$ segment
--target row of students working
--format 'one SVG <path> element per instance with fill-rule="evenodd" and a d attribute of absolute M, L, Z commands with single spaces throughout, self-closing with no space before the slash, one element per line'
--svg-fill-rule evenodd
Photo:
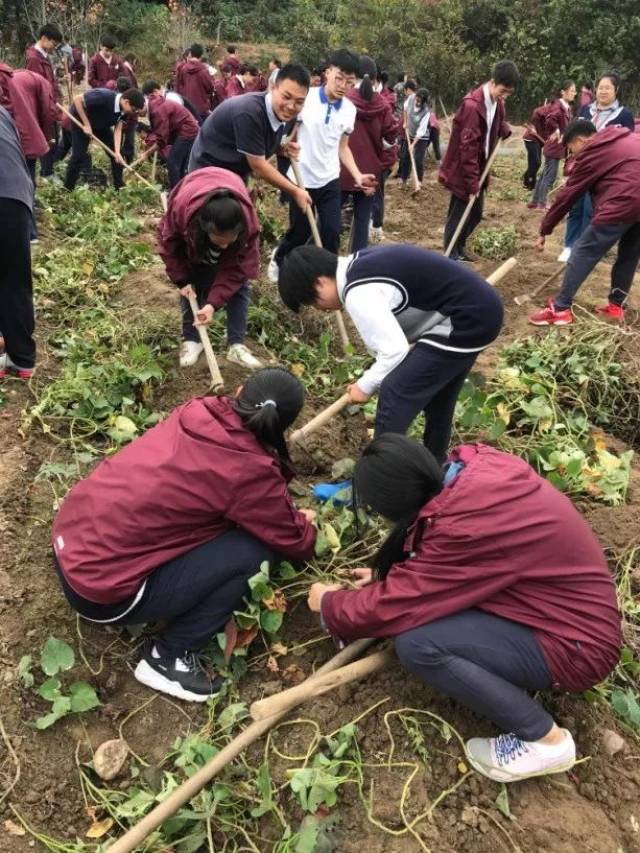
<path fill-rule="evenodd" d="M 520 459 L 479 444 L 455 447 L 443 466 L 426 447 L 394 432 L 383 432 L 365 449 L 355 468 L 353 484 L 358 506 L 379 513 L 395 525 L 370 568 L 355 569 L 351 585 L 311 584 L 307 603 L 333 637 L 345 641 L 371 636 L 393 638 L 399 661 L 412 675 L 503 729 L 496 737 L 468 739 L 467 759 L 477 771 L 497 781 L 508 782 L 570 769 L 576 758 L 574 742 L 530 691 L 584 691 L 607 677 L 618 661 L 622 629 L 614 587 L 600 544 L 570 501 Z M 55 520 L 52 533 L 56 572 L 68 602 L 83 618 L 98 624 L 122 625 L 161 621 L 166 626 L 150 640 L 134 673 L 142 684 L 187 701 L 202 702 L 219 692 L 224 678 L 204 666 L 201 653 L 223 629 L 249 593 L 249 579 L 266 562 L 310 560 L 316 536 L 313 510 L 296 508 L 287 486 L 293 472 L 284 434 L 303 408 L 304 392 L 300 381 L 282 368 L 268 368 L 252 375 L 233 397 L 198 397 L 177 408 L 163 421 L 104 462 L 69 492 Z"/>

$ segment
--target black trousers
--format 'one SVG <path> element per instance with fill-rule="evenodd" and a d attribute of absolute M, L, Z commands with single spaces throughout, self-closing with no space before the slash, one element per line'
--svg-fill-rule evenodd
<path fill-rule="evenodd" d="M 53 127 L 53 138 L 55 141 L 54 145 L 49 150 L 49 151 L 40 158 L 41 170 L 41 176 L 44 177 L 52 176 L 54 163 L 56 162 L 55 153 L 59 138 L 60 128 L 56 122 Z"/>
<path fill-rule="evenodd" d="M 432 147 L 434 156 L 437 161 L 441 161 L 440 136 L 440 131 L 439 127 L 435 127 L 431 126 L 430 131 L 429 143 Z"/>
<path fill-rule="evenodd" d="M 527 154 L 527 169 L 523 176 L 523 186 L 527 189 L 532 191 L 535 187 L 538 173 L 541 165 L 542 149 L 542 144 L 536 140 L 526 140 L 524 142 Z"/>
<path fill-rule="evenodd" d="M 320 236 L 323 247 L 337 255 L 339 252 L 339 247 L 341 223 L 341 200 L 342 196 L 339 178 L 322 187 L 308 190 L 318 215 Z M 290 251 L 299 246 L 306 244 L 311 237 L 311 230 L 307 216 L 291 198 L 289 202 L 289 227 L 276 251 L 275 259 L 278 264 L 282 263 Z"/>
<path fill-rule="evenodd" d="M 386 182 L 390 174 L 391 169 L 385 169 L 381 174 L 378 185 L 373 197 L 372 216 L 372 225 L 377 228 L 382 227 L 384 223 L 385 205 L 385 188 Z"/>
<path fill-rule="evenodd" d="M 416 143 L 413 153 L 415 162 L 418 181 L 422 182 L 424 174 L 424 162 L 429 142 L 428 139 L 419 139 Z M 408 142 L 403 148 L 400 163 L 399 170 L 402 181 L 408 181 L 412 171 Z"/>
<path fill-rule="evenodd" d="M 225 305 L 227 325 L 227 346 L 244 343 L 246 336 L 251 290 L 250 282 L 244 282 L 240 287 L 230 298 Z M 216 268 L 202 264 L 191 268 L 191 284 L 196 294 L 196 299 L 200 308 L 204 305 L 210 290 L 215 283 Z M 180 301 L 182 320 L 182 340 L 187 341 L 200 342 L 199 334 L 194 324 L 193 314 L 187 298 L 180 296 Z"/>
<path fill-rule="evenodd" d="M 187 169 L 190 155 L 195 139 L 187 139 L 183 137 L 177 137 L 171 148 L 167 161 L 167 166 L 170 188 L 175 187 L 178 182 L 187 174 Z"/>
<path fill-rule="evenodd" d="M 91 140 L 82 130 L 74 125 L 71 131 L 72 151 L 71 158 L 67 168 L 64 185 L 66 189 L 73 190 L 83 167 L 85 166 L 88 147 Z M 118 189 L 124 186 L 123 175 L 123 167 L 110 157 L 114 188 Z M 97 130 L 93 129 L 93 134 L 112 150 L 114 146 L 113 133 L 110 127 Z"/>
<path fill-rule="evenodd" d="M 380 387 L 375 426 L 375 438 L 387 432 L 406 433 L 416 416 L 422 411 L 425 415 L 424 443 L 440 463 L 445 461 L 449 444 L 456 402 L 466 377 L 474 364 L 478 353 L 455 354 L 424 343 L 417 343 L 400 364 L 386 376 Z"/>
<path fill-rule="evenodd" d="M 395 639 L 395 649 L 400 661 L 405 668 L 429 685 L 502 728 L 504 732 L 512 733 L 526 741 L 536 741 L 549 734 L 554 720 L 541 705 L 527 694 L 527 690 L 536 691 L 551 688 L 553 679 L 533 631 L 527 626 L 475 609 L 470 609 L 439 619 L 398 635 Z"/>
<path fill-rule="evenodd" d="M 30 209 L 23 203 L 14 199 L 0 198 L 0 257 L 3 261 L 0 265 L 0 330 L 4 336 L 6 351 L 12 362 L 19 367 L 30 368 L 35 364 L 36 348 L 33 336 L 34 328 L 34 311 L 33 306 L 30 239 L 32 231 L 33 221 Z"/>
<path fill-rule="evenodd" d="M 456 260 L 464 250 L 468 239 L 482 219 L 485 191 L 483 190 L 476 200 L 472 208 L 453 249 L 449 256 Z M 468 202 L 452 194 L 450 200 L 444 232 L 444 246 L 446 250 L 455 232 L 468 203 Z"/>

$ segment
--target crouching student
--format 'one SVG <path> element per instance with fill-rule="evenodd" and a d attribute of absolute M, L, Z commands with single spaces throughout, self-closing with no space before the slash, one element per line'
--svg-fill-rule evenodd
<path fill-rule="evenodd" d="M 173 190 L 168 199 L 168 209 L 158 226 L 159 253 L 165 264 L 167 275 L 180 290 L 181 296 L 183 341 L 180 354 L 180 366 L 187 367 L 195 364 L 203 349 L 197 331 L 187 296 L 189 292 L 194 294 L 200 308 L 196 322 L 201 325 L 209 325 L 216 310 L 226 307 L 228 348 L 227 359 L 252 370 L 263 366 L 245 345 L 250 291 L 249 281 L 257 276 L 259 268 L 259 222 L 246 186 L 240 177 L 229 171 L 215 167 L 206 167 L 188 175 Z"/>
<path fill-rule="evenodd" d="M 154 81 L 148 81 L 144 84 L 143 92 L 148 98 L 148 117 L 152 132 L 147 136 L 146 143 L 148 150 L 144 155 L 145 159 L 150 155 L 153 145 L 167 164 L 170 189 L 173 189 L 186 174 L 191 150 L 199 131 L 198 123 L 186 107 L 172 100 L 162 97 L 160 86 Z"/>
<path fill-rule="evenodd" d="M 312 556 L 315 539 L 312 511 L 297 511 L 287 489 L 289 459 L 284 433 L 303 408 L 304 390 L 299 380 L 282 368 L 267 368 L 249 378 L 233 397 L 198 397 L 176 408 L 168 418 L 104 462 L 69 492 L 53 524 L 53 543 L 57 571 L 66 599 L 82 617 L 97 623 L 123 625 L 163 620 L 168 623 L 138 664 L 134 675 L 142 684 L 188 701 L 203 701 L 220 690 L 222 679 L 205 671 L 196 654 L 221 630 L 249 591 L 248 579 L 277 554 L 298 561 Z"/>
<path fill-rule="evenodd" d="M 617 664 L 621 642 L 621 621 L 614 587 L 601 547 L 587 524 L 569 500 L 519 458 L 479 444 L 455 447 L 444 470 L 425 447 L 403 436 L 385 435 L 369 444 L 354 471 L 354 490 L 359 504 L 371 507 L 396 525 L 376 557 L 374 569 L 354 569 L 357 589 L 349 590 L 317 583 L 310 587 L 309 607 L 320 614 L 329 632 L 347 642 L 362 637 L 394 637 L 396 654 L 404 667 L 431 687 L 493 722 L 505 733 L 489 738 L 472 738 L 465 744 L 469 762 L 479 773 L 502 783 L 569 770 L 575 762 L 575 746 L 571 733 L 559 727 L 544 707 L 525 692 L 553 689 L 580 693 L 605 679 Z"/>
<path fill-rule="evenodd" d="M 299 247 L 291 253 L 280 273 L 279 290 L 285 305 L 297 313 L 304 304 L 325 311 L 345 308 L 366 345 L 376 355 L 376 361 L 348 390 L 352 403 L 366 403 L 375 392 L 379 394 L 375 426 L 376 437 L 387 432 L 405 433 L 421 410 L 425 413 L 424 443 L 441 462 L 445 460 L 457 397 L 478 354 L 496 338 L 502 325 L 503 307 L 497 292 L 475 272 L 439 254 L 411 245 L 397 244 L 367 248 L 350 257 L 338 257 L 316 246 Z"/>

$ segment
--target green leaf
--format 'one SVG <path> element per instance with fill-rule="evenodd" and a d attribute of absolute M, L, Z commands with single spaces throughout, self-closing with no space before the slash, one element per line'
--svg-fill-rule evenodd
<path fill-rule="evenodd" d="M 61 683 L 58 678 L 53 677 L 44 681 L 40 686 L 37 691 L 40 696 L 47 701 L 52 702 L 61 695 L 60 691 Z"/>
<path fill-rule="evenodd" d="M 295 568 L 288 561 L 283 561 L 278 565 L 277 572 L 280 578 L 287 580 L 295 578 L 298 574 Z"/>
<path fill-rule="evenodd" d="M 32 663 L 32 659 L 31 655 L 25 655 L 21 657 L 18 666 L 18 675 L 24 687 L 29 688 L 33 687 L 34 683 L 34 677 L 31 671 Z"/>
<path fill-rule="evenodd" d="M 260 621 L 261 626 L 267 633 L 274 634 L 278 632 L 283 622 L 283 613 L 276 610 L 265 610 L 261 614 Z"/>
<path fill-rule="evenodd" d="M 71 711 L 77 713 L 88 711 L 100 705 L 100 701 L 93 687 L 86 682 L 81 681 L 72 683 L 70 687 Z"/>
<path fill-rule="evenodd" d="M 508 793 L 506 785 L 502 784 L 501 789 L 495 801 L 496 808 L 507 818 L 511 820 L 516 820 L 510 811 L 510 807 Z"/>
<path fill-rule="evenodd" d="M 41 653 L 41 668 L 45 674 L 51 676 L 55 675 L 59 672 L 68 670 L 73 667 L 75 660 L 73 649 L 67 643 L 50 635 L 45 644 Z"/>
<path fill-rule="evenodd" d="M 231 703 L 223 710 L 218 719 L 218 727 L 221 729 L 229 729 L 238 722 L 248 716 L 248 710 L 246 702 Z"/>

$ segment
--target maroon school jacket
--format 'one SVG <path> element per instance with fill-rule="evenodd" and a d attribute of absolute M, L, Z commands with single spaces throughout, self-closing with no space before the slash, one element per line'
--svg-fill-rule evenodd
<path fill-rule="evenodd" d="M 182 63 L 178 68 L 176 74 L 176 91 L 181 95 L 189 100 L 202 116 L 208 114 L 212 108 L 212 97 L 214 93 L 214 82 L 205 65 L 199 60 L 189 60 Z"/>
<path fill-rule="evenodd" d="M 227 88 L 228 81 L 221 77 L 216 77 L 214 80 L 214 92 L 212 98 L 212 109 L 214 109 L 222 103 L 228 97 Z"/>
<path fill-rule="evenodd" d="M 439 181 L 453 194 L 467 201 L 469 196 L 477 194 L 479 190 L 479 180 L 486 164 L 485 143 L 487 123 L 483 86 L 466 94 L 454 117 L 450 140 L 439 171 Z M 490 135 L 489 153 L 493 151 L 499 139 L 507 139 L 512 130 L 505 120 L 505 108 L 503 100 L 498 100 Z"/>
<path fill-rule="evenodd" d="M 124 61 L 122 63 L 122 70 L 120 75 L 128 78 L 130 82 L 131 88 L 138 88 L 138 84 L 137 77 L 133 68 L 128 62 Z"/>
<path fill-rule="evenodd" d="M 226 83 L 226 97 L 228 98 L 249 93 L 253 90 L 248 86 L 243 86 L 235 73 Z"/>
<path fill-rule="evenodd" d="M 73 81 L 75 84 L 79 84 L 83 81 L 86 68 L 84 62 L 83 52 L 81 47 L 77 46 L 72 46 L 72 63 L 70 69 L 73 77 Z"/>
<path fill-rule="evenodd" d="M 192 114 L 182 105 L 172 100 L 166 100 L 162 95 L 148 99 L 149 120 L 153 132 L 147 136 L 147 145 L 157 144 L 159 152 L 163 158 L 169 157 L 171 147 L 177 138 L 195 139 L 199 131 L 199 126 Z"/>
<path fill-rule="evenodd" d="M 49 148 L 49 141 L 54 138 L 54 127 L 58 114 L 53 91 L 49 82 L 34 72 L 26 70 L 15 70 L 13 77 L 14 88 L 20 91 L 25 101 L 29 104 L 31 112 L 36 118 L 39 127 L 44 137 L 48 152 Z M 42 156 L 37 154 L 25 154 L 25 156 Z"/>
<path fill-rule="evenodd" d="M 18 73 L 4 63 L 0 63 L 0 106 L 4 107 L 11 115 L 17 130 L 25 159 L 36 159 L 49 151 L 49 141 L 52 137 L 52 129 L 51 118 L 55 119 L 55 105 L 51 105 L 52 99 L 51 88 L 46 80 L 33 72 L 25 71 L 19 72 L 41 82 L 48 90 L 46 104 L 34 104 L 31 95 L 24 90 L 28 88 L 39 92 L 38 83 L 26 85 L 16 80 Z M 44 120 L 48 135 L 44 132 L 40 120 Z M 49 111 L 52 107 L 53 113 Z"/>
<path fill-rule="evenodd" d="M 114 54 L 109 64 L 98 51 L 89 61 L 88 81 L 90 88 L 107 88 L 106 84 L 110 81 L 117 81 L 119 76 L 125 76 L 125 69 L 124 64 L 120 58 Z"/>
<path fill-rule="evenodd" d="M 559 97 L 550 107 L 545 116 L 545 143 L 543 150 L 545 157 L 557 159 L 564 159 L 567 155 L 566 147 L 562 143 L 561 138 L 572 117 L 570 108 L 564 106 L 562 101 Z M 557 130 L 560 134 L 560 139 L 557 138 Z"/>
<path fill-rule="evenodd" d="M 239 71 L 242 64 L 239 58 L 234 54 L 228 54 L 224 60 L 224 64 L 230 66 L 233 74 L 237 74 Z"/>
<path fill-rule="evenodd" d="M 394 112 L 397 104 L 397 96 L 395 92 L 391 89 L 384 85 L 380 92 L 381 97 L 388 103 L 393 113 Z"/>
<path fill-rule="evenodd" d="M 349 145 L 357 165 L 362 173 L 373 174 L 379 179 L 390 158 L 389 149 L 385 149 L 384 141 L 393 148 L 396 142 L 399 125 L 388 102 L 378 93 L 374 93 L 370 102 L 364 99 L 356 87 L 347 92 L 347 98 L 353 102 L 357 111 L 354 129 L 349 138 Z M 357 189 L 353 177 L 344 166 L 341 166 L 340 177 L 341 190 L 351 192 Z"/>
<path fill-rule="evenodd" d="M 533 110 L 529 122 L 523 135 L 523 140 L 530 141 L 536 141 L 544 144 L 547 138 L 546 121 L 546 115 L 553 105 L 551 104 L 543 104 Z"/>
<path fill-rule="evenodd" d="M 50 59 L 42 54 L 34 45 L 27 47 L 25 53 L 26 61 L 25 68 L 43 77 L 49 82 L 53 89 L 55 97 L 61 99 L 61 92 L 56 80 L 53 65 Z"/>
<path fill-rule="evenodd" d="M 640 136 L 621 126 L 610 126 L 592 137 L 587 147 L 576 157 L 572 159 L 573 164 L 566 184 L 558 193 L 552 206 L 543 219 L 540 228 L 540 235 L 550 234 L 555 226 L 568 212 L 575 200 L 588 190 L 591 194 L 593 206 L 592 224 L 597 225 L 640 221 Z"/>
<path fill-rule="evenodd" d="M 176 408 L 167 419 L 103 462 L 68 494 L 55 519 L 52 532 L 54 549 L 66 580 L 77 593 L 92 602 L 115 603 L 136 593 L 144 579 L 162 564 L 213 539 L 231 529 L 240 528 L 260 539 L 277 553 L 293 560 L 306 560 L 314 553 L 315 529 L 293 505 L 279 461 L 262 447 L 233 409 L 231 399 L 224 397 L 198 397 Z"/>
<path fill-rule="evenodd" d="M 260 227 L 255 210 L 246 186 L 240 177 L 233 173 L 217 167 L 206 167 L 189 174 L 178 183 L 169 196 L 168 209 L 158 225 L 159 253 L 165 264 L 167 275 L 178 287 L 190 282 L 191 269 L 198 261 L 189 228 L 191 219 L 203 204 L 209 194 L 218 189 L 230 190 L 242 206 L 246 225 L 246 243 L 239 247 L 232 246 L 222 252 L 219 258 L 214 281 L 206 301 L 217 309 L 226 303 L 244 282 L 256 278 L 259 270 L 259 239 Z"/>
<path fill-rule="evenodd" d="M 465 445 L 455 448 L 450 458 L 467 465 L 452 483 L 423 507 L 405 545 L 409 558 L 392 566 L 385 580 L 357 590 L 328 591 L 322 598 L 322 616 L 330 631 L 346 641 L 361 637 L 390 637 L 472 607 L 532 627 L 557 687 L 571 691 L 582 691 L 601 681 L 617 663 L 621 641 L 621 618 L 617 608 L 615 587 L 601 548 L 589 526 L 569 500 L 519 458 L 482 445 Z"/>

